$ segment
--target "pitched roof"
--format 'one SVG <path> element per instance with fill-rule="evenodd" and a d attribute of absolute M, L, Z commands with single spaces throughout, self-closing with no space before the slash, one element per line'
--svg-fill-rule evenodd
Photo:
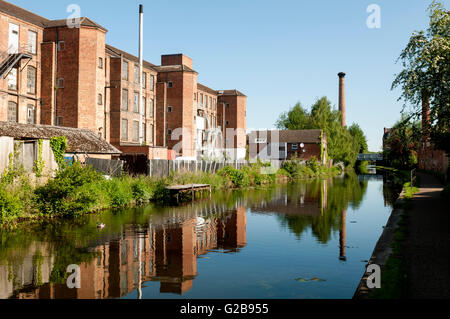
<path fill-rule="evenodd" d="M 165 66 L 157 66 L 155 67 L 158 72 L 163 72 L 161 73 L 168 72 L 186 72 L 197 73 L 196 71 L 192 69 L 185 65 L 169 65 Z"/>
<path fill-rule="evenodd" d="M 217 95 L 217 91 L 210 88 L 206 86 L 199 83 L 197 83 L 197 89 L 214 95 Z"/>
<path fill-rule="evenodd" d="M 120 154 L 120 151 L 106 141 L 100 138 L 97 134 L 90 130 L 74 128 L 43 125 L 24 124 L 3 122 L 0 121 L 0 136 L 7 136 L 19 139 L 48 139 L 59 136 L 66 136 L 68 144 L 67 153 L 74 153 L 105 154 Z"/>
<path fill-rule="evenodd" d="M 219 90 L 218 93 L 219 95 L 238 96 L 246 96 L 246 95 L 239 91 L 235 89 L 231 90 Z"/>
<path fill-rule="evenodd" d="M 106 44 L 106 52 L 113 55 L 122 56 L 126 59 L 131 61 L 138 62 L 139 62 L 139 58 L 127 52 L 114 47 L 108 44 Z M 151 69 L 157 72 L 156 65 L 153 64 L 143 59 L 143 63 L 144 67 Z"/>
<path fill-rule="evenodd" d="M 85 17 L 81 17 L 80 20 L 80 25 L 85 26 L 93 27 L 101 29 L 105 31 L 107 31 L 107 29 L 95 22 L 89 18 Z M 67 19 L 61 19 L 59 20 L 54 20 L 48 21 L 43 23 L 46 28 L 59 27 L 63 27 L 67 26 Z"/>
<path fill-rule="evenodd" d="M 321 134 L 322 134 L 322 130 L 318 129 L 314 129 L 312 130 L 273 130 L 267 131 L 269 130 L 259 131 L 253 131 L 248 135 L 251 137 L 258 137 L 267 138 L 267 143 L 270 143 L 272 141 L 272 137 L 275 138 L 275 133 L 278 132 L 279 136 L 279 143 L 319 143 Z"/>
<path fill-rule="evenodd" d="M 39 26 L 44 27 L 44 23 L 48 23 L 50 20 L 38 15 L 12 4 L 2 0 L 0 0 L 0 12 L 10 15 L 17 18 Z"/>

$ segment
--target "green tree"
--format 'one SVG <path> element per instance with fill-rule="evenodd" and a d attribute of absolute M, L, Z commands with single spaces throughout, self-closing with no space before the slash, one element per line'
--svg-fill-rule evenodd
<path fill-rule="evenodd" d="M 356 143 L 355 142 L 355 147 L 358 153 L 364 153 L 368 152 L 368 148 L 366 136 L 358 124 L 354 123 L 348 128 L 348 129 L 353 138 Z"/>
<path fill-rule="evenodd" d="M 342 162 L 347 166 L 354 166 L 358 154 L 353 137 L 347 129 L 341 125 L 341 115 L 339 111 L 332 108 L 331 103 L 326 97 L 322 97 L 312 105 L 310 113 L 306 110 L 298 103 L 290 110 L 281 114 L 275 125 L 280 129 L 294 130 L 311 129 L 322 129 L 326 135 L 327 139 L 328 154 L 335 162 Z"/>
<path fill-rule="evenodd" d="M 431 131 L 433 140 L 436 144 L 450 152 L 450 136 L 449 132 L 450 126 L 450 11 L 447 11 L 439 1 L 433 1 L 429 7 L 429 28 L 425 31 L 414 31 L 406 47 L 401 53 L 399 58 L 402 62 L 403 70 L 397 75 L 392 85 L 392 89 L 399 87 L 403 92 L 398 100 L 404 100 L 405 104 L 410 103 L 412 107 L 412 114 L 418 118 L 421 114 L 421 104 L 429 101 L 432 127 Z"/>
<path fill-rule="evenodd" d="M 399 168 L 411 168 L 417 164 L 417 154 L 419 145 L 421 128 L 420 122 L 414 122 L 411 120 L 412 116 L 403 116 L 400 120 L 395 123 L 391 130 L 387 139 L 388 149 L 385 153 L 385 157 L 391 166 Z"/>

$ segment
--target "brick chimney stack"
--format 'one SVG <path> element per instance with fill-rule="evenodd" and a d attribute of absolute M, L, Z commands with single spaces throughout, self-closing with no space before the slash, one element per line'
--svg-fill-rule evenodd
<path fill-rule="evenodd" d="M 342 72 L 340 72 L 339 74 L 338 72 L 339 80 L 339 111 L 341 112 L 342 116 L 342 126 L 346 127 L 346 120 L 345 101 L 345 83 L 344 78 L 346 74 Z"/>

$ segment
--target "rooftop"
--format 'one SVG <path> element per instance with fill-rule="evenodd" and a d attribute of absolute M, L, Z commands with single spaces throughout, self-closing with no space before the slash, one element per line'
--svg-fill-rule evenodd
<path fill-rule="evenodd" d="M 243 96 L 245 97 L 246 95 L 239 91 L 235 89 L 231 90 L 219 90 L 218 93 L 219 95 L 228 96 Z"/>
<path fill-rule="evenodd" d="M 206 86 L 199 83 L 197 83 L 197 89 L 214 95 L 217 95 L 217 91 L 210 88 Z"/>
<path fill-rule="evenodd" d="M 116 148 L 101 138 L 91 130 L 74 128 L 63 127 L 44 125 L 39 125 L 3 122 L 0 121 L 0 136 L 6 136 L 18 139 L 48 139 L 59 136 L 65 136 L 68 143 L 68 148 L 66 151 L 70 153 L 109 154 L 120 154 L 121 152 Z"/>
<path fill-rule="evenodd" d="M 106 44 L 106 51 L 113 55 L 122 56 L 126 59 L 131 61 L 138 62 L 139 62 L 139 58 L 127 52 L 114 47 L 108 44 Z M 154 70 L 156 73 L 156 65 L 153 64 L 143 59 L 143 63 L 144 67 Z"/>
<path fill-rule="evenodd" d="M 253 131 L 248 135 L 250 136 L 267 138 L 267 143 L 270 143 L 272 139 L 272 136 L 275 137 L 275 133 L 279 133 L 279 143 L 320 143 L 320 138 L 322 134 L 322 130 L 317 129 L 315 130 L 269 130 Z"/>

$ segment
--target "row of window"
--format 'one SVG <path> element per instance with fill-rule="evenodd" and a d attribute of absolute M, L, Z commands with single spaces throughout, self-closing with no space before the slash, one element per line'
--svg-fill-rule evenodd
<path fill-rule="evenodd" d="M 12 101 L 8 101 L 8 110 L 7 114 L 8 122 L 17 123 L 18 121 L 18 117 L 19 113 L 18 110 L 18 104 Z M 27 123 L 30 124 L 36 124 L 36 113 L 35 106 L 31 104 L 27 105 Z"/>
<path fill-rule="evenodd" d="M 126 89 L 122 89 L 122 110 L 124 111 L 128 111 L 129 109 L 129 103 L 128 90 Z M 133 112 L 138 113 L 139 113 L 139 93 L 135 92 L 134 91 L 133 100 Z M 154 114 L 154 99 L 152 98 L 150 99 L 149 100 L 149 111 L 148 116 L 153 118 Z M 142 115 L 147 116 L 147 101 L 146 97 L 143 97 L 143 107 L 144 111 Z"/>
<path fill-rule="evenodd" d="M 28 66 L 27 69 L 27 94 L 30 94 L 35 95 L 36 93 L 36 81 L 37 73 L 36 68 L 32 66 Z M 18 68 L 13 68 L 8 75 L 7 79 L 8 85 L 8 89 L 10 90 L 17 91 L 18 89 Z"/>
<path fill-rule="evenodd" d="M 153 133 L 154 127 L 151 123 L 150 125 L 150 129 L 149 131 L 150 133 L 147 141 L 147 126 L 144 122 L 142 127 L 143 133 L 143 138 L 145 142 L 153 143 Z M 126 141 L 128 141 L 128 120 L 126 119 L 122 119 L 121 140 Z M 139 142 L 139 121 L 133 121 L 133 132 L 132 141 L 135 142 Z"/>
<path fill-rule="evenodd" d="M 194 93 L 194 101 L 198 100 L 198 102 L 201 106 L 205 106 L 207 108 L 209 107 L 213 109 L 213 111 L 216 111 L 216 107 L 217 103 L 216 99 L 212 97 L 202 93 Z"/>
<path fill-rule="evenodd" d="M 124 80 L 128 81 L 129 79 L 129 64 L 127 61 L 123 61 L 122 66 L 122 80 Z M 139 75 L 139 65 L 134 64 L 134 82 L 135 84 L 139 84 L 140 80 Z M 154 92 L 154 87 L 155 79 L 154 75 L 150 75 L 150 90 Z M 143 71 L 143 89 L 147 88 L 147 73 Z"/>

